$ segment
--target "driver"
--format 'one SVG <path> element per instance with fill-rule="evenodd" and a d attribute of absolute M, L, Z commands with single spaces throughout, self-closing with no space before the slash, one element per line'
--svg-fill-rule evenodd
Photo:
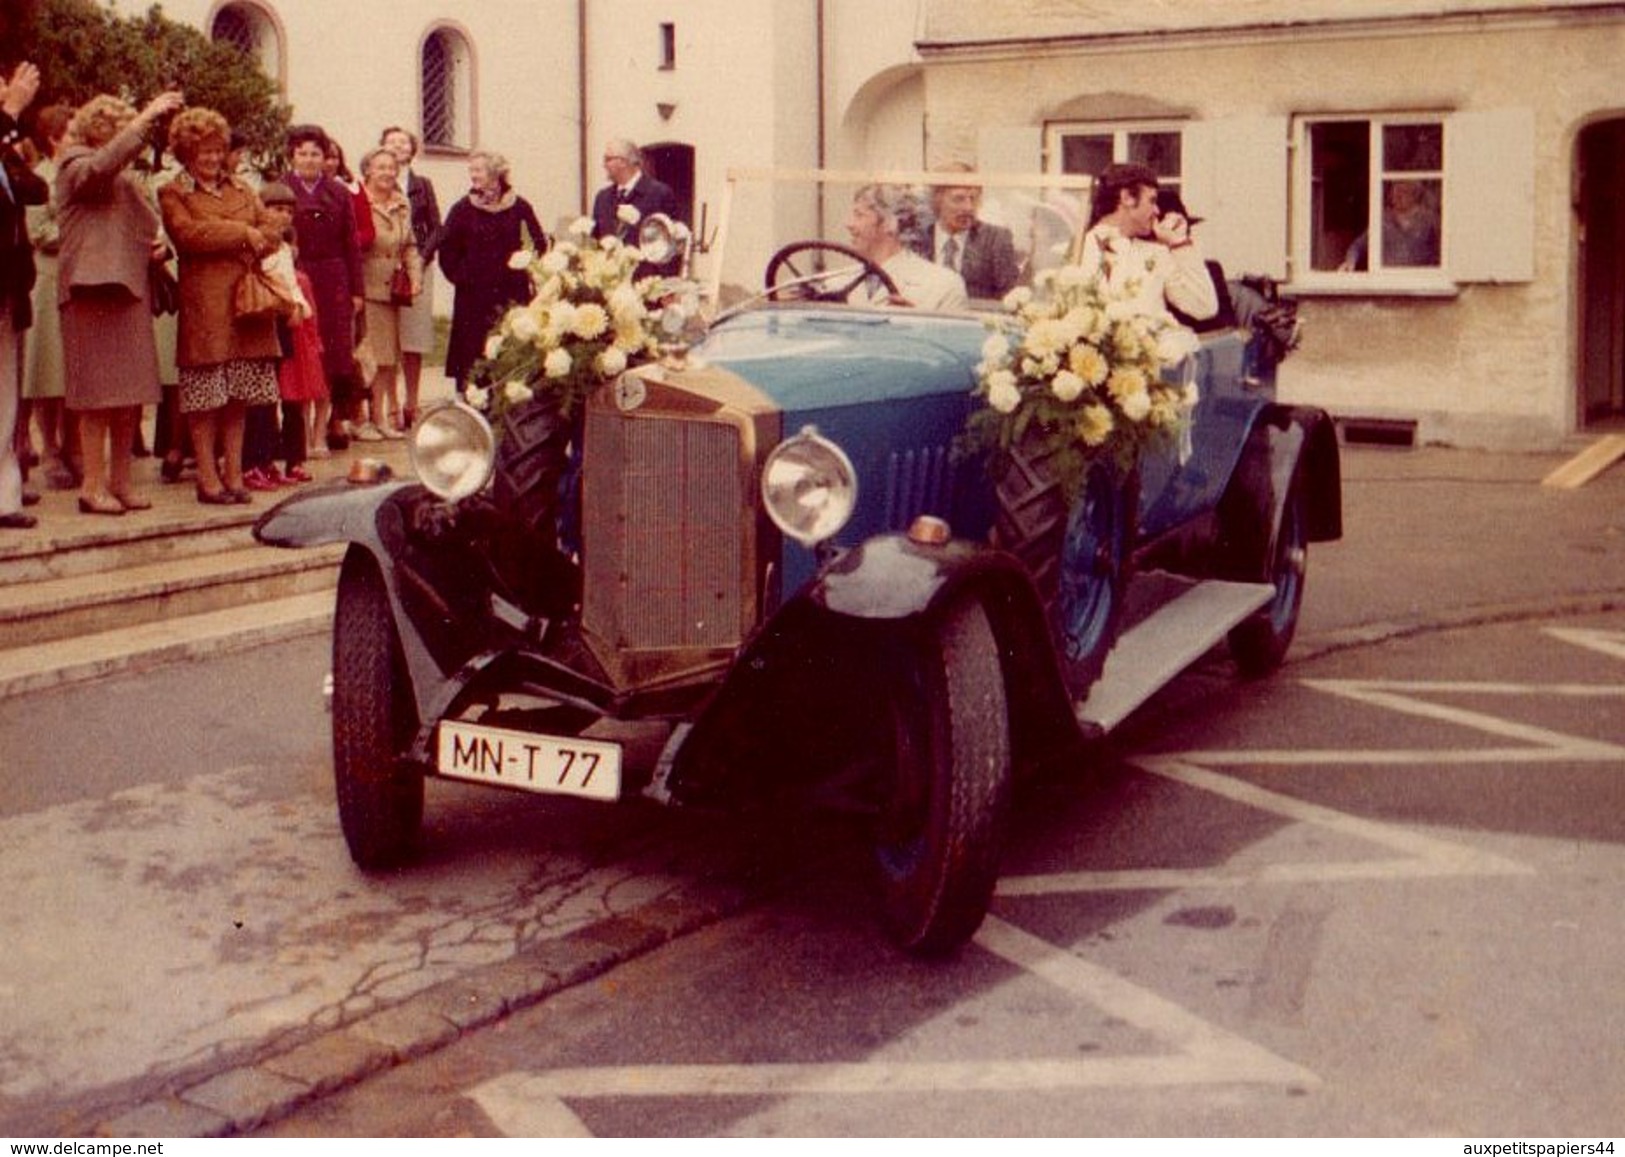
<path fill-rule="evenodd" d="M 894 296 L 873 276 L 852 289 L 846 298 L 851 303 L 905 305 L 931 310 L 968 309 L 968 298 L 964 281 L 956 271 L 924 259 L 906 247 L 901 238 L 904 222 L 915 219 L 914 195 L 900 185 L 869 184 L 858 189 L 854 196 L 847 225 L 853 248 L 892 279 L 900 292 Z"/>

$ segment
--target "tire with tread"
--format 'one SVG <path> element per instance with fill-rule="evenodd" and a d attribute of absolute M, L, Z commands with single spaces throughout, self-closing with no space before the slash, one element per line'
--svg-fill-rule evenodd
<path fill-rule="evenodd" d="M 501 415 L 493 484 L 493 501 L 510 516 L 518 520 L 526 530 L 556 535 L 560 500 L 560 481 L 569 465 L 568 447 L 574 431 L 555 400 L 539 398 L 508 409 Z"/>
<path fill-rule="evenodd" d="M 1108 462 L 1094 464 L 1077 504 L 1069 506 L 1062 488 L 1043 458 L 1016 451 L 1010 454 L 1008 464 L 995 489 L 997 510 L 992 543 L 1021 560 L 1045 605 L 1052 638 L 1071 695 L 1081 702 L 1099 676 L 1120 632 L 1133 535 L 1132 526 L 1138 494 L 1134 473 L 1126 478 Z"/>
<path fill-rule="evenodd" d="M 995 636 L 984 607 L 973 599 L 958 601 L 937 623 L 923 625 L 899 656 L 890 705 L 892 761 L 895 768 L 891 797 L 878 823 L 875 842 L 883 918 L 890 936 L 905 950 L 922 956 L 951 953 L 976 933 L 991 900 L 1010 809 L 1011 749 L 1006 695 Z"/>
<path fill-rule="evenodd" d="M 1280 667 L 1295 635 L 1305 584 L 1307 549 L 1307 515 L 1305 489 L 1300 474 L 1294 474 L 1282 510 L 1278 529 L 1262 538 L 1271 554 L 1264 578 L 1276 588 L 1271 600 L 1228 633 L 1227 646 L 1240 672 L 1247 678 L 1267 677 Z M 1268 515 L 1255 511 L 1253 516 L 1262 520 Z"/>
<path fill-rule="evenodd" d="M 351 546 L 341 568 L 334 623 L 332 727 L 336 794 L 341 826 L 354 863 L 367 871 L 395 866 L 410 858 L 415 849 L 423 814 L 424 778 L 421 770 L 401 759 L 416 723 L 388 595 L 375 558 L 363 548 Z"/>

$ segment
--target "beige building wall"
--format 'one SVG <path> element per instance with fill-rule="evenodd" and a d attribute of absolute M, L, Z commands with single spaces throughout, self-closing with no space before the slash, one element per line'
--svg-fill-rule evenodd
<path fill-rule="evenodd" d="M 1302 293 L 1307 343 L 1281 370 L 1282 394 L 1348 415 L 1414 418 L 1421 437 L 1469 445 L 1552 448 L 1577 428 L 1574 141 L 1588 119 L 1625 108 L 1617 65 L 1625 56 L 1625 19 L 1615 6 L 1440 3 L 1233 0 L 1224 4 L 937 1 L 930 5 L 923 38 L 930 159 L 971 158 L 980 150 L 1038 149 L 1043 124 L 1066 119 L 1189 118 L 1200 141 L 1203 125 L 1274 125 L 1289 139 L 1294 116 L 1409 111 L 1468 114 L 1510 126 L 1503 139 L 1487 141 L 1473 167 L 1475 186 L 1454 188 L 1445 205 L 1472 234 L 1457 249 L 1527 235 L 1532 277 L 1462 281 L 1446 295 Z M 1244 171 L 1221 129 L 1212 164 L 1226 179 L 1192 181 L 1209 198 L 1192 211 L 1213 216 L 1203 239 L 1233 274 L 1259 264 L 1259 237 L 1287 238 L 1294 227 L 1292 189 L 1305 178 L 1284 152 Z M 1447 171 L 1453 142 L 1467 137 L 1446 126 Z M 1439 13 L 1471 8 L 1481 15 L 1463 20 Z M 1188 144 L 1187 166 L 1204 162 Z M 1427 20 L 1389 18 L 1426 11 Z M 1507 195 L 1526 179 L 1529 192 Z"/>

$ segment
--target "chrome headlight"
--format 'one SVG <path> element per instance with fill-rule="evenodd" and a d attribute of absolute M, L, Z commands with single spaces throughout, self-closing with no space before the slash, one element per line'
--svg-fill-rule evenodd
<path fill-rule="evenodd" d="M 442 500 L 456 502 L 478 493 L 490 479 L 494 466 L 496 437 L 485 417 L 465 402 L 453 401 L 433 408 L 425 414 L 412 431 L 409 443 L 410 462 L 418 478 L 428 490 Z"/>
<path fill-rule="evenodd" d="M 841 448 L 810 426 L 778 445 L 768 456 L 762 474 L 761 491 L 768 514 L 782 532 L 808 547 L 836 535 L 852 517 L 857 497 L 857 479 L 851 461 Z"/>

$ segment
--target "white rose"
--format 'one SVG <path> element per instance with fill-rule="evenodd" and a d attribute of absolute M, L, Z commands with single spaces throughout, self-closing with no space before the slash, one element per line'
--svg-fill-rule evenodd
<path fill-rule="evenodd" d="M 1166 365 L 1171 365 L 1196 352 L 1199 346 L 1199 340 L 1194 332 L 1182 326 L 1170 325 L 1163 329 L 1156 338 L 1156 350 L 1159 361 Z"/>
<path fill-rule="evenodd" d="M 495 359 L 501 351 L 504 339 L 500 333 L 493 333 L 486 340 L 483 351 L 485 359 Z"/>
<path fill-rule="evenodd" d="M 490 393 L 488 389 L 471 385 L 466 388 L 464 396 L 468 404 L 482 411 L 488 408 L 490 400 Z"/>
<path fill-rule="evenodd" d="M 1010 345 L 1006 335 L 997 332 L 990 335 L 984 342 L 981 349 L 982 358 L 984 362 L 992 364 L 1002 363 L 1009 355 Z"/>
<path fill-rule="evenodd" d="M 525 342 L 533 342 L 541 336 L 542 330 L 533 311 L 526 308 L 513 310 L 509 315 L 508 328 L 514 337 Z"/>
<path fill-rule="evenodd" d="M 526 383 L 517 379 L 510 379 L 503 387 L 503 398 L 510 405 L 518 405 L 533 399 L 535 393 Z"/>
<path fill-rule="evenodd" d="M 571 371 L 573 363 L 570 354 L 562 348 L 557 348 L 550 351 L 545 358 L 543 367 L 545 375 L 549 378 L 561 378 L 567 376 Z"/>
<path fill-rule="evenodd" d="M 598 358 L 598 372 L 605 377 L 614 377 L 624 372 L 627 366 L 627 356 L 621 349 L 611 346 L 603 351 Z"/>
<path fill-rule="evenodd" d="M 1003 297 L 1002 304 L 1006 310 L 1013 312 L 1028 304 L 1032 300 L 1033 294 L 1031 287 L 1019 286 L 1012 289 Z"/>
<path fill-rule="evenodd" d="M 556 249 L 548 252 L 540 259 L 540 267 L 543 273 L 551 276 L 563 273 L 568 268 L 569 260 L 569 255 Z"/>
<path fill-rule="evenodd" d="M 616 215 L 618 220 L 629 225 L 637 225 L 641 219 L 641 213 L 635 206 L 628 204 L 622 204 L 617 208 Z"/>
<path fill-rule="evenodd" d="M 1056 374 L 1051 383 L 1051 389 L 1058 400 L 1068 403 L 1076 400 L 1083 392 L 1085 384 L 1082 378 L 1069 370 L 1061 370 Z"/>
<path fill-rule="evenodd" d="M 520 249 L 513 252 L 507 260 L 507 266 L 510 270 L 521 271 L 528 269 L 532 258 L 532 252 L 525 249 Z"/>
<path fill-rule="evenodd" d="M 1143 422 L 1150 412 L 1151 408 L 1151 399 L 1148 393 L 1141 391 L 1119 399 L 1119 404 L 1124 416 L 1137 423 Z"/>
<path fill-rule="evenodd" d="M 567 232 L 576 236 L 585 238 L 592 234 L 595 224 L 590 216 L 581 216 L 572 221 L 568 227 Z"/>
<path fill-rule="evenodd" d="M 1020 403 L 1021 396 L 1013 374 L 1008 371 L 999 371 L 988 378 L 988 400 L 991 407 L 1001 413 L 1008 414 L 1014 411 Z"/>

